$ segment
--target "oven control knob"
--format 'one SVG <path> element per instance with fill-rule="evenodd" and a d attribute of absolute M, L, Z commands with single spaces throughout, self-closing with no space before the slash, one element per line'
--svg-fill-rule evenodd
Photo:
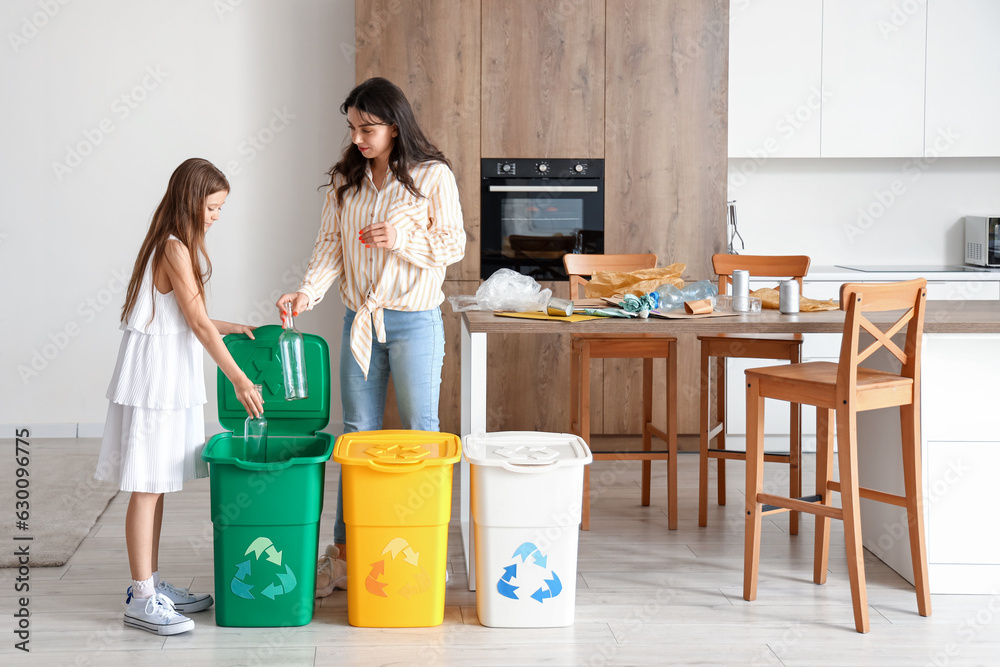
<path fill-rule="evenodd" d="M 506 163 L 502 165 L 502 168 L 503 172 L 508 173 L 511 171 L 512 167 L 510 164 Z"/>
<path fill-rule="evenodd" d="M 583 164 L 579 163 L 573 167 L 573 170 L 577 173 L 582 173 L 585 171 L 585 167 Z"/>
<path fill-rule="evenodd" d="M 537 164 L 537 171 L 542 174 L 548 173 L 550 168 L 547 162 L 541 162 Z"/>

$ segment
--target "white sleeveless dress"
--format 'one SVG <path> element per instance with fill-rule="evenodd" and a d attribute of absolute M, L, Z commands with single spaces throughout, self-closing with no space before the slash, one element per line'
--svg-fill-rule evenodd
<path fill-rule="evenodd" d="M 185 480 L 208 476 L 207 464 L 202 461 L 201 452 L 205 444 L 204 407 L 206 396 L 203 369 L 203 347 L 187 323 L 173 293 L 161 294 L 152 285 L 152 263 L 151 259 L 145 269 L 135 305 L 127 321 L 122 324 L 123 336 L 116 365 L 107 393 L 110 402 L 105 426 L 101 451 L 95 478 L 118 483 L 123 491 L 157 493 L 181 490 Z"/>

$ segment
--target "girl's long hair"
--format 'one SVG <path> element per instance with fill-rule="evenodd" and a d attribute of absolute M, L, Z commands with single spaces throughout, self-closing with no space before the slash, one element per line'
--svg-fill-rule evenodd
<path fill-rule="evenodd" d="M 375 77 L 362 82 L 352 90 L 340 108 L 341 113 L 346 114 L 348 109 L 352 107 L 365 116 L 396 126 L 397 132 L 389 157 L 389 167 L 396 178 L 415 196 L 423 197 L 415 185 L 409 172 L 412 167 L 425 162 L 440 162 L 450 167 L 449 161 L 427 138 L 417 122 L 410 104 L 400 88 L 385 78 Z M 352 142 L 345 149 L 339 162 L 335 164 L 328 173 L 329 185 L 333 185 L 335 174 L 342 174 L 345 183 L 338 187 L 336 193 L 338 204 L 343 204 L 344 193 L 353 187 L 358 192 L 365 177 L 368 160 Z"/>
<path fill-rule="evenodd" d="M 188 250 L 195 273 L 200 297 L 204 300 L 204 286 L 212 272 L 212 266 L 205 249 L 205 211 L 207 198 L 218 191 L 230 191 L 230 185 L 224 174 L 209 161 L 198 158 L 190 158 L 182 163 L 171 175 L 166 192 L 155 211 L 133 268 L 120 321 L 125 322 L 135 306 L 146 267 L 152 256 L 152 274 L 154 277 L 163 260 L 165 245 L 171 235 L 179 239 Z M 150 289 L 155 291 L 155 285 L 151 282 Z"/>

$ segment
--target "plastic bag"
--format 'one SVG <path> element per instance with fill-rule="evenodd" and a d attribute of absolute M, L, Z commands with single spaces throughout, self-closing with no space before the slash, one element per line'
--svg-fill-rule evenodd
<path fill-rule="evenodd" d="M 505 268 L 498 270 L 480 285 L 474 297 L 470 295 L 458 295 L 447 298 L 456 312 L 462 312 L 470 310 L 480 310 L 522 312 L 544 311 L 553 293 L 549 288 L 543 289 L 533 278 Z"/>
<path fill-rule="evenodd" d="M 685 302 L 711 298 L 714 307 L 719 290 L 715 284 L 707 280 L 701 280 L 679 288 L 672 284 L 664 284 L 657 288 L 659 296 L 659 302 L 658 311 L 670 311 L 678 308 L 682 308 Z"/>

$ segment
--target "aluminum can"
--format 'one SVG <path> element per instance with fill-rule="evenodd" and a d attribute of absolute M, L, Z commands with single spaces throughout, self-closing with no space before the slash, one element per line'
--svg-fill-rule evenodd
<path fill-rule="evenodd" d="M 799 312 L 799 305 L 800 289 L 797 280 L 787 280 L 781 282 L 779 288 L 779 309 L 782 314 L 791 314 Z"/>
<path fill-rule="evenodd" d="M 554 297 L 551 297 L 547 305 L 547 314 L 554 316 L 563 316 L 568 317 L 572 315 L 574 306 L 572 301 Z"/>
<path fill-rule="evenodd" d="M 749 312 L 749 271 L 745 270 L 734 270 L 731 275 L 732 283 L 732 296 L 733 310 L 737 312 Z"/>

